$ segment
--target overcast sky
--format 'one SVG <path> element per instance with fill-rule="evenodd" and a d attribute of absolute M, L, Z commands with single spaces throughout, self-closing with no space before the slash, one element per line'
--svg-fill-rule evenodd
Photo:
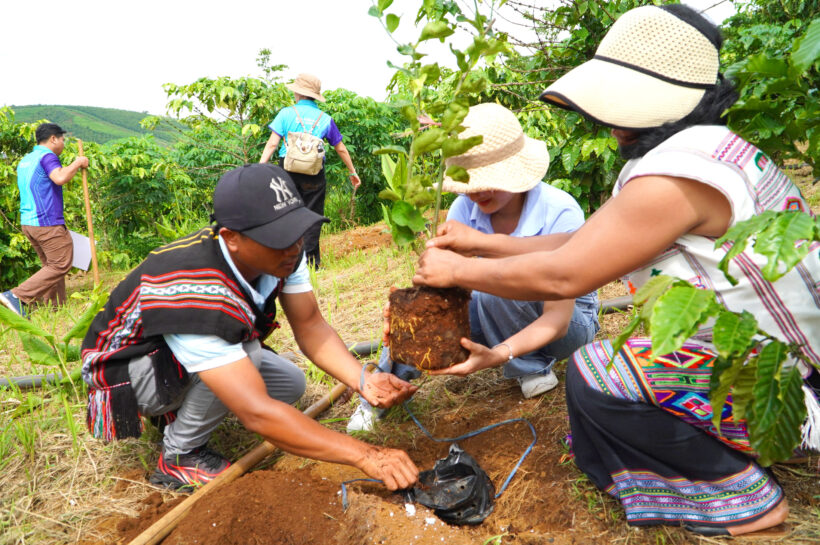
<path fill-rule="evenodd" d="M 321 78 L 323 89 L 345 88 L 382 101 L 386 95 L 385 88 L 393 72 L 385 62 L 401 63 L 402 58 L 378 20 L 366 14 L 372 0 L 235 0 L 216 2 L 209 0 L 144 0 L 128 3 L 115 0 L 2 0 L 3 27 L 0 31 L 0 105 L 59 104 L 109 107 L 164 114 L 166 99 L 162 83 L 188 84 L 200 77 L 261 75 L 255 60 L 259 49 L 270 48 L 272 63 L 289 65 L 284 77 L 291 79 L 299 72 L 312 72 Z M 409 41 L 418 35 L 411 27 L 420 0 L 396 0 L 389 11 L 404 16 L 397 32 L 401 41 Z M 727 2 L 708 12 L 719 21 L 731 13 L 731 6 Z M 720 0 L 686 0 L 703 9 Z M 549 0 L 531 0 L 538 5 Z"/>

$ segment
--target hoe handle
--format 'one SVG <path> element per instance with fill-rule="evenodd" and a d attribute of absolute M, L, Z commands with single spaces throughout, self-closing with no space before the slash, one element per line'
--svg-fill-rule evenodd
<path fill-rule="evenodd" d="M 99 283 L 99 276 L 94 235 L 88 186 L 87 179 L 87 168 L 82 168 L 82 182 L 86 214 L 91 257 L 94 283 L 96 287 Z M 84 156 L 82 139 L 78 139 L 77 142 L 79 156 Z"/>

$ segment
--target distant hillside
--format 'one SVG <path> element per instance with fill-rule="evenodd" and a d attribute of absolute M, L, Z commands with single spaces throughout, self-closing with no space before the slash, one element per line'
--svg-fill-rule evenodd
<path fill-rule="evenodd" d="M 11 106 L 15 113 L 15 119 L 19 122 L 32 122 L 44 119 L 59 125 L 74 137 L 96 142 L 100 144 L 119 138 L 134 136 L 151 132 L 142 128 L 139 123 L 143 119 L 148 116 L 148 113 L 108 108 L 81 106 L 43 105 L 32 105 L 28 106 Z M 157 142 L 163 145 L 169 145 L 175 141 L 176 135 L 168 129 L 158 127 L 153 133 Z"/>

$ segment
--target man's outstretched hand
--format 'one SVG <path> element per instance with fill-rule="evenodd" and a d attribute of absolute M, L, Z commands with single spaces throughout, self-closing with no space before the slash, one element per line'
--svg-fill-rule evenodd
<path fill-rule="evenodd" d="M 418 389 L 419 387 L 401 379 L 390 373 L 366 373 L 365 378 L 364 385 L 361 389 L 360 395 L 366 399 L 370 405 L 380 408 L 388 408 L 403 402 L 412 396 Z"/>
<path fill-rule="evenodd" d="M 404 451 L 390 448 L 368 445 L 363 456 L 355 465 L 370 477 L 381 480 L 389 490 L 394 490 L 408 488 L 415 484 L 418 478 L 419 470 Z"/>

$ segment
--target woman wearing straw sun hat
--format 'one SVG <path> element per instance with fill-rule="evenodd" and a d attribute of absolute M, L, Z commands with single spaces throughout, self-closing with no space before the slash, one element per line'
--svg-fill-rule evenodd
<path fill-rule="evenodd" d="M 462 155 L 447 159 L 447 166 L 456 165 L 467 168 L 470 181 L 463 183 L 445 177 L 442 190 L 461 194 L 451 206 L 447 218 L 482 233 L 526 237 L 576 231 L 584 222 L 583 211 L 571 195 L 542 181 L 548 170 L 549 156 L 545 143 L 526 136 L 514 114 L 499 104 L 487 103 L 471 107 L 463 123 L 466 128 L 460 139 L 482 134 L 483 142 Z M 470 303 L 471 341 L 465 339 L 461 342 L 471 353 L 465 362 L 430 374 L 451 374 L 463 376 L 485 368 L 503 365 L 506 378 L 518 378 L 524 398 L 534 397 L 556 387 L 557 379 L 551 369 L 553 361 L 565 359 L 578 348 L 592 340 L 599 327 L 597 317 L 598 305 L 596 291 L 571 299 L 556 301 L 517 301 L 474 290 Z"/>
<path fill-rule="evenodd" d="M 456 285 L 514 299 L 564 299 L 586 293 L 624 275 L 629 287 L 636 288 L 658 273 L 675 276 L 712 290 L 728 310 L 752 312 L 762 329 L 784 341 L 797 344 L 808 361 L 820 368 L 820 315 L 817 288 L 820 277 L 820 246 L 815 245 L 796 268 L 772 284 L 759 273 L 766 260 L 748 248 L 730 262 L 730 273 L 740 281 L 732 286 L 717 266 L 730 247 L 715 248 L 714 242 L 734 224 L 769 210 L 810 210 L 799 191 L 762 151 L 730 132 L 722 114 L 738 97 L 732 85 L 719 74 L 720 32 L 713 24 L 688 6 L 674 5 L 637 7 L 621 16 L 603 39 L 593 59 L 564 75 L 539 97 L 546 102 L 575 111 L 612 129 L 622 155 L 630 160 L 621 171 L 610 200 L 573 234 L 523 238 L 489 236 L 445 224 L 421 257 L 413 282 L 443 287 Z M 745 422 L 733 418 L 731 401 L 724 406 L 720 437 L 711 424 L 707 379 L 716 357 L 709 327 L 691 337 L 679 352 L 655 357 L 648 339 L 631 338 L 614 358 L 608 341 L 589 344 L 574 354 L 567 367 L 567 399 L 576 463 L 596 485 L 621 501 L 629 525 L 678 524 L 702 535 L 777 534 L 789 511 L 784 494 L 772 474 L 755 463 Z M 800 363 L 809 402 L 820 386 L 817 373 Z M 473 254 L 507 258 L 469 260 Z"/>
<path fill-rule="evenodd" d="M 456 223 L 466 231 L 524 237 L 576 231 L 584 222 L 584 213 L 570 194 L 542 182 L 548 168 L 549 156 L 545 143 L 525 136 L 518 119 L 511 111 L 498 104 L 486 103 L 471 107 L 463 123 L 466 128 L 459 137 L 483 136 L 483 142 L 462 155 L 447 159 L 447 165 L 460 165 L 469 171 L 469 182 L 463 183 L 444 177 L 443 190 L 460 194 L 448 212 L 449 225 Z M 552 370 L 553 362 L 569 357 L 577 348 L 591 341 L 599 327 L 597 318 L 598 304 L 595 291 L 573 299 L 546 302 L 542 300 L 518 301 L 473 290 L 470 306 L 471 339 L 462 339 L 462 345 L 471 352 L 468 359 L 451 367 L 429 373 L 465 376 L 485 368 L 503 366 L 505 377 L 518 379 L 524 398 L 531 398 L 555 388 L 559 382 Z M 354 432 L 373 427 L 371 414 L 365 401 L 350 419 L 349 429 Z M 391 363 L 383 353 L 379 363 L 382 370 L 394 369 L 404 379 L 413 375 Z"/>

